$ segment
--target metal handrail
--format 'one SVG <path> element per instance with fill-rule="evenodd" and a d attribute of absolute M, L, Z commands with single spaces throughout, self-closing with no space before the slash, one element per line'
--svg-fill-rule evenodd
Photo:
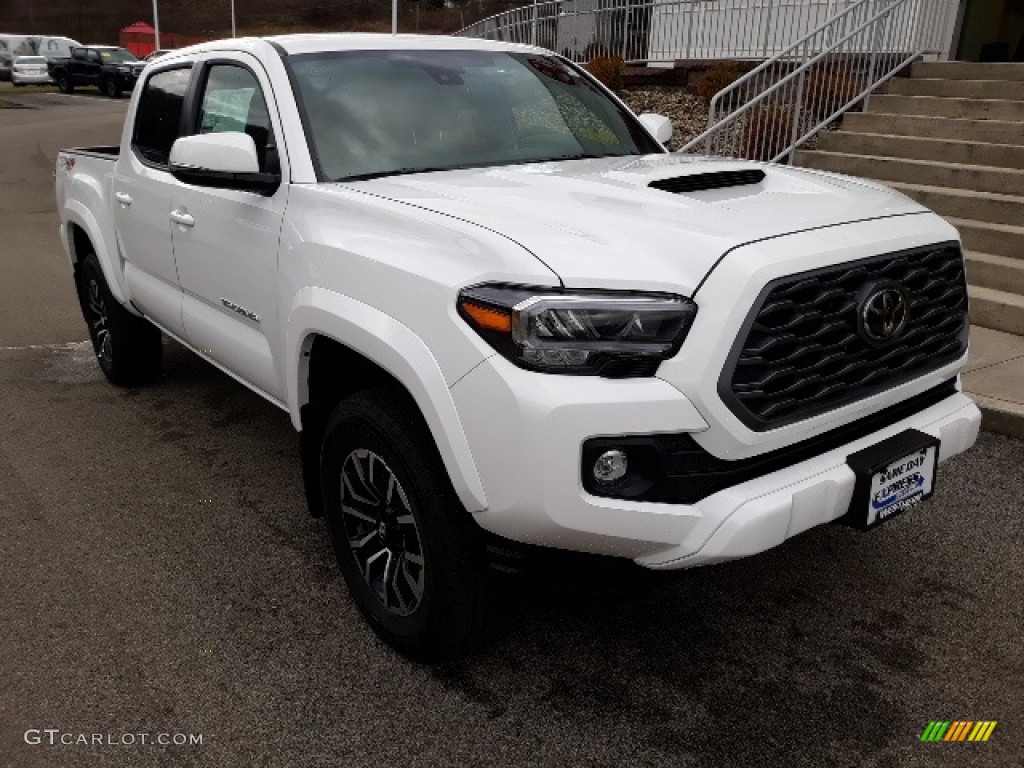
<path fill-rule="evenodd" d="M 718 92 L 710 102 L 707 129 L 681 148 L 682 153 L 702 147 L 705 155 L 722 155 L 761 160 L 791 162 L 794 151 L 851 108 L 866 103 L 871 94 L 916 58 L 931 54 L 944 56 L 955 18 L 957 0 L 856 0 L 850 6 Z M 730 111 L 723 117 L 717 117 L 724 106 Z"/>
<path fill-rule="evenodd" d="M 490 16 L 460 30 L 457 35 L 541 46 L 579 62 L 585 62 L 599 56 L 619 56 L 628 64 L 671 64 L 679 60 L 763 60 L 779 54 L 794 40 L 836 14 L 838 9 L 854 0 L 545 0 Z"/>

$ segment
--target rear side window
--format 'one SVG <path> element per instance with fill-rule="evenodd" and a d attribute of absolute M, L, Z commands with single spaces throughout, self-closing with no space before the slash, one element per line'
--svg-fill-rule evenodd
<path fill-rule="evenodd" d="M 178 68 L 157 73 L 147 79 L 139 102 L 134 133 L 133 147 L 142 159 L 154 164 L 167 165 L 171 147 L 178 137 L 184 100 L 191 76 L 191 68 Z"/>

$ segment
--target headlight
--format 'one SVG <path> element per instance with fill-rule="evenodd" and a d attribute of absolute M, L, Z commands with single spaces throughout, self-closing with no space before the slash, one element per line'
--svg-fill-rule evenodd
<path fill-rule="evenodd" d="M 117 71 L 121 73 L 126 73 L 126 74 L 131 72 L 131 67 L 129 66 L 118 66 Z"/>
<path fill-rule="evenodd" d="M 487 285 L 465 289 L 459 293 L 458 312 L 488 343 L 509 360 L 523 368 L 552 373 L 614 377 L 652 376 L 659 363 L 677 352 L 696 314 L 696 305 L 688 299 L 673 295 L 605 292 L 574 292 L 513 286 Z"/>

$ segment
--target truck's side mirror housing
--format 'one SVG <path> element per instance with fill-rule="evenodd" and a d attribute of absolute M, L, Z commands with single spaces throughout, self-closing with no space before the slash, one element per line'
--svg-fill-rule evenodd
<path fill-rule="evenodd" d="M 171 174 L 181 181 L 198 186 L 248 191 L 266 195 L 272 194 L 280 186 L 280 175 L 260 171 L 258 157 L 254 141 L 248 134 L 241 132 L 224 132 L 195 135 L 179 138 L 174 143 L 170 152 L 169 163 Z"/>
<path fill-rule="evenodd" d="M 670 119 L 662 115 L 651 113 L 640 114 L 638 118 L 641 123 L 660 143 L 665 144 L 670 140 L 673 134 L 673 127 Z"/>

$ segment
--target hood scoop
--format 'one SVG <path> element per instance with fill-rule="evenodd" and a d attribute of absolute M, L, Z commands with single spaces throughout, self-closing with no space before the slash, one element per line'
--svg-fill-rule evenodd
<path fill-rule="evenodd" d="M 765 177 L 764 171 L 754 168 L 740 170 L 690 174 L 683 176 L 655 180 L 649 183 L 649 187 L 676 194 L 696 192 L 722 188 L 756 184 L 762 181 Z"/>

